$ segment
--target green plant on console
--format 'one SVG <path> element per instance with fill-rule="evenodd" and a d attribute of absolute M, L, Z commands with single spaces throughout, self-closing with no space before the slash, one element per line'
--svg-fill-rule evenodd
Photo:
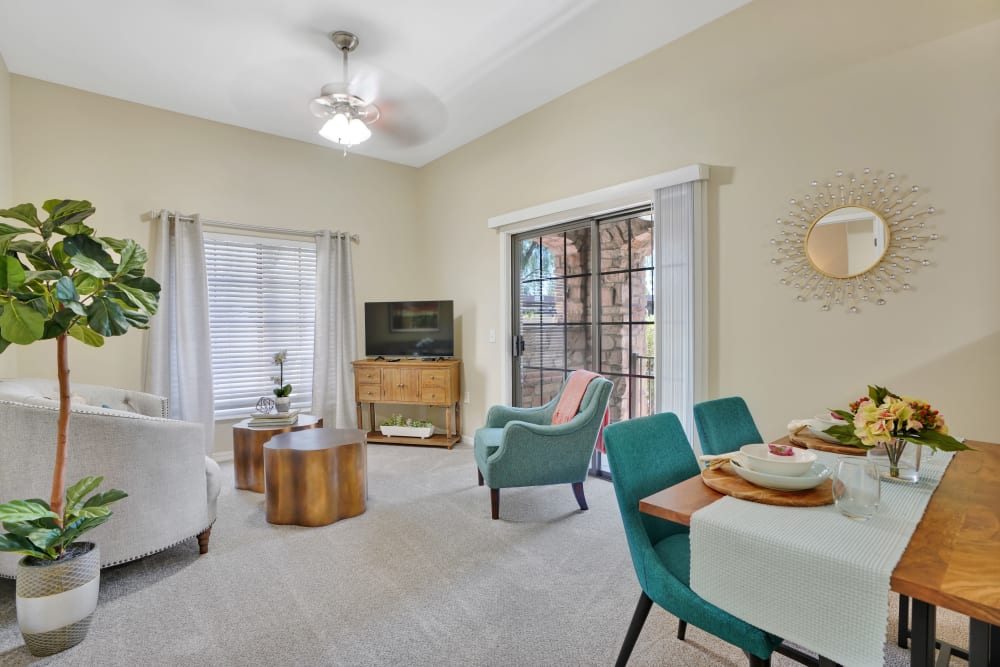
<path fill-rule="evenodd" d="M 433 426 L 433 423 L 429 421 L 424 421 L 407 418 L 404 419 L 401 414 L 395 414 L 383 421 L 380 425 L 385 426 L 399 426 L 423 428 Z"/>
<path fill-rule="evenodd" d="M 95 348 L 102 346 L 106 337 L 124 335 L 130 328 L 147 329 L 158 307 L 160 284 L 144 274 L 148 253 L 134 241 L 99 236 L 84 221 L 96 211 L 89 201 L 53 199 L 42 204 L 48 216 L 42 221 L 34 204 L 27 203 L 0 211 L 0 216 L 21 224 L 0 223 L 0 354 L 13 345 L 27 345 L 55 339 L 59 402 L 56 452 L 49 503 L 36 499 L 10 501 L 0 507 L 0 522 L 8 533 L 0 543 L 0 550 L 24 553 L 46 560 L 59 560 L 73 539 L 104 522 L 112 514 L 106 506 L 127 496 L 117 488 L 82 500 L 101 483 L 103 477 L 85 477 L 65 491 L 65 470 L 71 409 L 68 357 L 69 336 Z"/>

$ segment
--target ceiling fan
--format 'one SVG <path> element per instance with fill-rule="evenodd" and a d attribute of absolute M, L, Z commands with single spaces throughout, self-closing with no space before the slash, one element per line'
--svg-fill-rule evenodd
<path fill-rule="evenodd" d="M 373 127 L 384 143 L 404 147 L 423 143 L 443 129 L 446 115 L 443 104 L 426 88 L 385 71 L 368 67 L 350 78 L 348 67 L 348 56 L 358 48 L 359 38 L 348 30 L 330 33 L 329 38 L 342 55 L 342 77 L 340 81 L 323 85 L 319 96 L 310 101 L 309 107 L 312 114 L 325 121 L 318 133 L 323 137 L 346 148 L 362 143 L 372 137 Z"/>

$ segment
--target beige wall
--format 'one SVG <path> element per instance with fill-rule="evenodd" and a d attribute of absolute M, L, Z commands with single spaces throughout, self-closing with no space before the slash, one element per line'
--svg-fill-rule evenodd
<path fill-rule="evenodd" d="M 11 102 L 10 85 L 11 77 L 1 53 L 0 56 L 0 208 L 5 208 L 15 204 L 11 199 L 12 195 L 11 164 L 11 134 L 10 111 Z M 13 345 L 0 355 L 0 378 L 17 376 L 16 354 L 18 350 Z"/>
<path fill-rule="evenodd" d="M 816 3 L 758 0 L 689 36 L 545 106 L 421 169 L 422 214 L 430 245 L 453 258 L 447 270 L 437 273 L 439 296 L 454 298 L 463 323 L 461 347 L 472 401 L 463 418 L 468 434 L 481 423 L 488 405 L 507 400 L 500 392 L 503 343 L 489 344 L 488 329 L 501 330 L 499 236 L 485 226 L 488 217 L 699 162 L 713 165 L 709 193 L 710 394 L 745 396 L 765 437 L 781 436 L 788 421 L 847 404 L 874 382 L 930 401 L 943 412 L 957 435 L 1000 441 L 1000 429 L 987 406 L 1000 397 L 1000 273 L 998 268 L 1000 183 L 1000 7 L 981 2 L 923 3 L 916 13 L 904 1 L 871 3 L 855 0 L 818 10 Z M 812 179 L 866 167 L 890 170 L 927 189 L 925 200 L 941 212 L 930 220 L 943 239 L 932 247 L 933 265 L 913 276 L 914 291 L 891 296 L 884 307 L 866 306 L 861 313 L 820 312 L 816 304 L 799 304 L 769 262 L 775 218 L 784 214 L 789 198 L 807 193 Z"/>
<path fill-rule="evenodd" d="M 906 0 L 844 1 L 834 10 L 792 0 L 758 0 L 695 33 L 517 120 L 419 171 L 119 101 L 16 76 L 12 77 L 14 200 L 39 202 L 54 196 L 89 197 L 95 204 L 100 232 L 148 241 L 150 229 L 138 218 L 152 208 L 169 207 L 218 219 L 305 228 L 332 227 L 361 233 L 355 256 L 358 301 L 401 298 L 454 298 L 468 404 L 463 406 L 463 431 L 470 436 L 491 404 L 507 400 L 499 392 L 503 341 L 488 343 L 488 329 L 502 330 L 499 238 L 485 226 L 490 216 L 700 162 L 713 165 L 709 190 L 710 394 L 743 394 L 766 437 L 780 435 L 786 421 L 854 400 L 870 381 L 926 398 L 942 410 L 957 434 L 1000 441 L 1000 431 L 982 406 L 1000 395 L 1000 272 L 994 258 L 1000 239 L 994 213 L 1000 209 L 999 90 L 1000 5 L 975 1 L 928 3 L 914 13 Z M 934 264 L 913 278 L 916 289 L 854 316 L 797 303 L 770 263 L 769 237 L 789 198 L 806 192 L 813 178 L 867 166 L 890 169 L 928 188 L 927 200 L 941 211 L 932 221 L 943 238 L 933 249 Z M 140 386 L 142 334 L 131 334 L 94 351 L 72 343 L 74 380 Z M 19 350 L 18 375 L 53 375 L 52 352 L 42 344 Z M 229 446 L 224 426 L 217 446 Z"/>
<path fill-rule="evenodd" d="M 207 218 L 309 230 L 327 228 L 359 233 L 362 241 L 353 248 L 358 307 L 366 300 L 424 297 L 425 264 L 414 250 L 421 236 L 417 224 L 414 169 L 298 142 L 129 103 L 23 77 L 12 76 L 13 157 L 15 168 L 14 199 L 39 203 L 53 197 L 87 198 L 98 208 L 92 223 L 104 235 L 133 238 L 149 248 L 150 225 L 140 217 L 155 207 L 200 213 Z M 141 388 L 144 332 L 131 332 L 95 350 L 71 340 L 71 365 L 74 381 Z M 54 343 L 46 341 L 19 350 L 18 375 L 54 377 Z M 222 427 L 216 448 L 229 448 L 227 429 Z M 262 394 L 271 388 L 267 378 L 261 378 Z"/>

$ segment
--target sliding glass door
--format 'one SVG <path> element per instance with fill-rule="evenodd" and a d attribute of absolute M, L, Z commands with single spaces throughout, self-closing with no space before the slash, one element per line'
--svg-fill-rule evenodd
<path fill-rule="evenodd" d="M 513 367 L 513 405 L 526 407 L 539 406 L 553 399 L 570 371 L 583 368 L 599 372 L 615 383 L 610 403 L 611 422 L 653 413 L 654 334 L 653 223 L 649 206 L 599 218 L 590 218 L 512 237 L 512 274 L 516 279 L 512 295 Z M 595 472 L 607 471 L 599 454 L 595 458 Z"/>

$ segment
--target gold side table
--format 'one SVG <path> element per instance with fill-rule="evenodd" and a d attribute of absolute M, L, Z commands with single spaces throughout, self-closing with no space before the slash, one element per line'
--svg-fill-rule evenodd
<path fill-rule="evenodd" d="M 264 475 L 263 447 L 273 436 L 283 433 L 322 428 L 323 424 L 322 418 L 310 415 L 300 414 L 297 423 L 289 426 L 273 427 L 249 427 L 249 418 L 241 421 L 233 426 L 233 447 L 234 455 L 235 487 L 260 493 L 265 492 Z"/>
<path fill-rule="evenodd" d="M 366 508 L 367 473 L 365 432 L 353 429 L 318 429 L 278 435 L 264 445 L 264 457 L 266 492 L 266 520 L 273 524 L 291 524 L 303 526 L 322 526 L 363 513 Z"/>

